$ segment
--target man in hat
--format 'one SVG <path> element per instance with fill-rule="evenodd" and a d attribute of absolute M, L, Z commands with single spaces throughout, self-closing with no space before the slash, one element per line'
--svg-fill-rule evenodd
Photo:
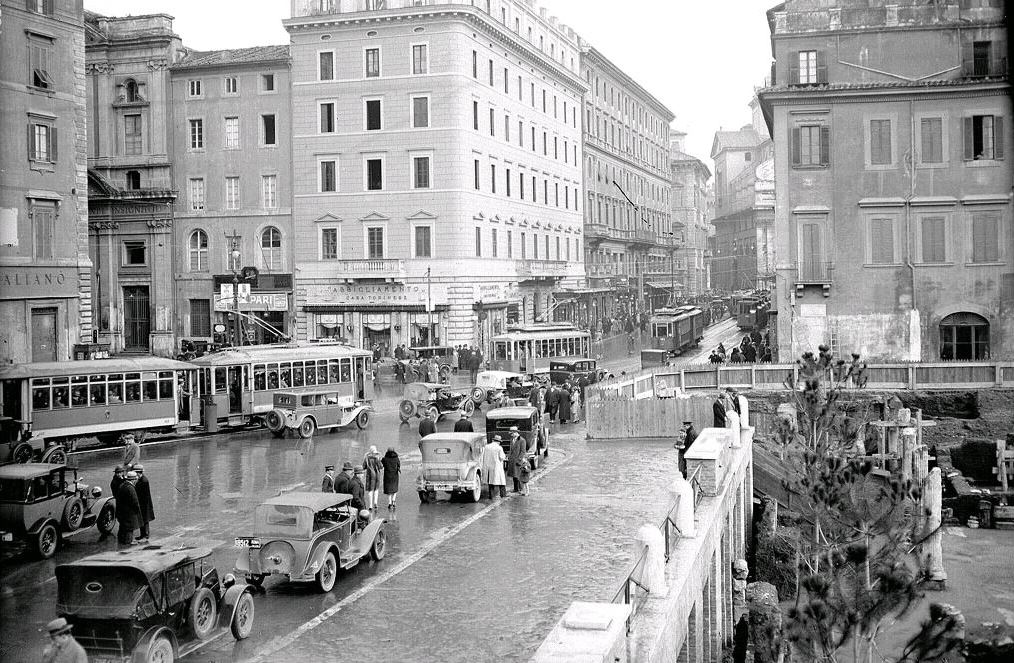
<path fill-rule="evenodd" d="M 342 468 L 342 472 L 334 479 L 333 489 L 335 493 L 351 494 L 350 481 L 351 483 L 354 468 L 351 462 L 345 461 Z"/>
<path fill-rule="evenodd" d="M 144 473 L 144 468 L 142 464 L 138 464 L 133 468 L 138 477 L 135 485 L 135 489 L 139 504 L 141 518 L 139 524 L 140 534 L 138 541 L 148 542 L 149 537 L 149 527 L 148 523 L 154 520 L 153 503 L 151 493 L 150 485 Z"/>
<path fill-rule="evenodd" d="M 436 418 L 440 415 L 435 415 L 431 417 L 429 412 L 424 416 L 422 417 L 418 428 L 418 432 L 421 440 L 426 436 L 437 432 L 435 424 Z"/>
<path fill-rule="evenodd" d="M 673 446 L 679 451 L 678 468 L 681 474 L 686 478 L 687 472 L 687 465 L 685 457 L 686 452 L 696 439 L 697 433 L 691 421 L 683 421 L 683 429 L 679 432 L 677 441 Z"/>
<path fill-rule="evenodd" d="M 124 469 L 121 465 L 117 465 L 114 469 L 114 475 L 110 484 L 110 495 L 114 497 L 117 495 L 119 488 L 125 480 Z"/>
<path fill-rule="evenodd" d="M 521 492 L 522 485 L 520 479 L 520 464 L 528 462 L 527 455 L 527 440 L 521 436 L 517 426 L 512 426 L 509 430 L 510 439 L 509 446 L 510 452 L 508 456 L 507 472 L 513 478 L 513 493 Z"/>
<path fill-rule="evenodd" d="M 366 470 L 362 467 L 355 467 L 353 475 L 349 482 L 349 492 L 352 496 L 351 505 L 358 511 L 366 508 L 365 497 L 365 486 L 363 482 L 363 478 Z"/>
<path fill-rule="evenodd" d="M 72 627 L 64 618 L 60 617 L 48 623 L 47 628 L 51 642 L 44 651 L 43 656 L 44 663 L 87 663 L 88 659 L 85 650 L 74 638 L 71 632 Z"/>
<path fill-rule="evenodd" d="M 464 411 L 461 411 L 459 420 L 455 424 L 453 430 L 455 432 L 474 432 L 473 426 L 468 414 Z"/>
<path fill-rule="evenodd" d="M 116 516 L 119 524 L 118 535 L 118 542 L 122 545 L 134 545 L 134 530 L 138 529 L 141 519 L 140 506 L 135 486 L 138 476 L 134 470 L 126 473 L 126 479 L 121 485 L 117 493 L 115 502 Z"/>
<path fill-rule="evenodd" d="M 487 484 L 489 497 L 492 501 L 498 494 L 501 498 L 506 496 L 506 476 L 504 468 L 506 458 L 502 446 L 503 438 L 499 435 L 495 435 L 484 447 L 481 458 L 482 481 Z"/>
<path fill-rule="evenodd" d="M 123 465 L 126 470 L 132 469 L 135 464 L 140 462 L 141 451 L 133 433 L 128 432 L 121 435 L 121 440 L 124 445 L 123 461 Z"/>
<path fill-rule="evenodd" d="M 322 481 L 322 486 L 321 491 L 325 493 L 331 493 L 335 492 L 335 470 L 334 465 L 330 464 L 324 466 L 324 475 Z"/>

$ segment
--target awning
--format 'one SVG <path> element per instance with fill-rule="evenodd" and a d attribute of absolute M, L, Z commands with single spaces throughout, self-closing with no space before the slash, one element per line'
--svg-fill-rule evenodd
<path fill-rule="evenodd" d="M 678 290 L 683 290 L 683 285 L 678 282 L 674 283 L 662 282 L 652 282 L 650 281 L 645 283 L 647 286 L 658 289 L 664 289 L 669 290 L 673 289 Z"/>
<path fill-rule="evenodd" d="M 357 304 L 306 304 L 302 307 L 306 313 L 325 313 L 386 312 L 390 313 L 409 312 L 425 312 L 425 304 L 401 304 L 396 306 L 388 303 L 371 304 L 367 303 Z M 434 307 L 434 313 L 448 310 L 449 305 L 437 303 Z"/>

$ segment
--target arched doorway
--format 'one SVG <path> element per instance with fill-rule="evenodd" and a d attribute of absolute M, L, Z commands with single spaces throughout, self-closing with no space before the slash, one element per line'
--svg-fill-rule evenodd
<path fill-rule="evenodd" d="M 966 312 L 959 312 L 946 316 L 940 323 L 940 358 L 946 360 L 981 360 L 990 358 L 989 341 L 989 322 L 983 317 L 974 313 Z"/>

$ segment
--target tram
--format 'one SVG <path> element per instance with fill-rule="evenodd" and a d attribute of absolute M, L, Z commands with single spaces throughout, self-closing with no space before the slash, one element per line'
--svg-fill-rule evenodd
<path fill-rule="evenodd" d="M 683 306 L 676 308 L 657 309 L 648 321 L 651 335 L 651 348 L 665 351 L 668 356 L 676 356 L 682 354 L 686 350 L 697 346 L 703 337 L 707 314 L 700 308 L 693 306 Z"/>
<path fill-rule="evenodd" d="M 196 395 L 192 387 L 196 379 L 197 369 L 189 363 L 155 357 L 139 357 L 92 360 L 14 364 L 0 366 L 0 419 L 4 436 L 0 461 L 28 462 L 43 454 L 42 441 L 72 449 L 80 438 L 96 437 L 103 443 L 114 443 L 122 432 L 139 431 L 171 432 L 197 423 Z"/>
<path fill-rule="evenodd" d="M 293 344 L 246 346 L 225 349 L 191 360 L 198 369 L 199 392 L 205 397 L 206 418 L 213 416 L 217 423 L 232 426 L 254 423 L 273 408 L 274 392 L 307 386 L 336 385 L 339 396 L 351 396 L 355 402 L 368 402 L 373 400 L 372 353 L 337 343 Z M 205 421 L 206 429 L 215 429 L 210 421 Z"/>
<path fill-rule="evenodd" d="M 492 355 L 489 363 L 491 370 L 499 370 L 523 373 L 540 373 L 549 371 L 551 361 L 577 360 L 591 358 L 591 336 L 589 332 L 577 329 L 570 323 L 554 323 L 523 326 L 509 328 L 506 333 L 492 337 Z"/>
<path fill-rule="evenodd" d="M 760 295 L 752 295 L 739 298 L 736 304 L 736 315 L 737 325 L 740 329 L 747 330 L 762 329 L 767 326 L 770 303 L 765 293 Z"/>

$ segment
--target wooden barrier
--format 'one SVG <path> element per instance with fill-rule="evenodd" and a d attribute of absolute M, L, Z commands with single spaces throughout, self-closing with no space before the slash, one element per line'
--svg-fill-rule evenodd
<path fill-rule="evenodd" d="M 712 424 L 712 401 L 709 396 L 689 395 L 670 398 L 650 398 L 634 399 L 624 394 L 599 398 L 587 404 L 586 413 L 588 437 L 594 439 L 659 438 L 675 439 L 682 426 L 682 421 L 693 421 L 698 431 Z"/>

